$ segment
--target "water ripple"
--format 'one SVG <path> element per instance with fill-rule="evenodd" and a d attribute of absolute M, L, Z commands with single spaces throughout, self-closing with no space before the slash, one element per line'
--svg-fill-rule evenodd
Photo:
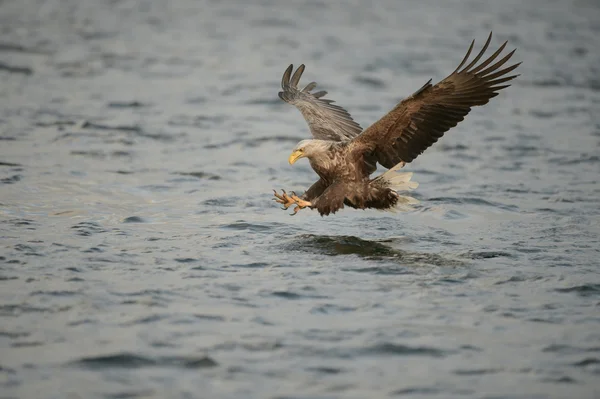
<path fill-rule="evenodd" d="M 114 353 L 116 354 L 102 355 L 83 358 L 69 362 L 67 365 L 73 367 L 77 367 L 93 369 L 107 369 L 122 368 L 131 369 L 153 367 L 171 367 L 191 369 L 195 369 L 210 368 L 218 366 L 218 362 L 207 356 L 173 356 L 153 357 L 141 356 L 131 353 Z"/>
<path fill-rule="evenodd" d="M 564 288 L 558 288 L 554 290 L 562 293 L 575 293 L 583 297 L 600 296 L 600 284 L 586 284 L 582 285 Z"/>

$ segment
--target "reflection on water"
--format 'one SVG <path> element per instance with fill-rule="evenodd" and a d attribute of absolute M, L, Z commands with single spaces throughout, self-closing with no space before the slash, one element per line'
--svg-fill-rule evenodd
<path fill-rule="evenodd" d="M 344 255 L 356 255 L 367 260 L 391 260 L 408 268 L 428 265 L 439 266 L 466 266 L 465 261 L 451 256 L 432 253 L 421 253 L 400 249 L 404 243 L 408 248 L 413 240 L 406 237 L 390 238 L 375 240 L 367 240 L 352 236 L 327 236 L 308 234 L 304 234 L 294 238 L 293 243 L 284 247 L 286 251 L 300 250 L 315 254 L 322 254 L 331 256 Z"/>

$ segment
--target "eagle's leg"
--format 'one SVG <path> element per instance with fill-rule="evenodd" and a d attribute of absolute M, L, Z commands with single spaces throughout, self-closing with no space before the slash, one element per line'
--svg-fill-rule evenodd
<path fill-rule="evenodd" d="M 286 210 L 292 205 L 296 203 L 286 192 L 286 191 L 282 189 L 282 195 L 278 194 L 276 190 L 273 190 L 276 198 L 272 199 L 283 205 L 282 209 Z"/>
<path fill-rule="evenodd" d="M 303 209 L 307 207 L 311 207 L 312 203 L 308 201 L 306 201 L 300 198 L 293 192 L 291 197 L 293 201 L 294 200 L 296 204 L 296 206 L 294 209 L 294 213 L 290 215 L 294 215 L 301 209 Z"/>

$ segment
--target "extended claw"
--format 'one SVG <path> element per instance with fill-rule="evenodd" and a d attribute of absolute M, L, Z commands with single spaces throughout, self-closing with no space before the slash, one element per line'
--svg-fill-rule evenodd
<path fill-rule="evenodd" d="M 286 192 L 286 191 L 282 189 L 282 193 L 281 195 L 276 192 L 276 190 L 273 190 L 276 198 L 272 199 L 283 205 L 282 210 L 286 210 L 292 205 L 296 203 Z"/>
<path fill-rule="evenodd" d="M 298 211 L 307 207 L 311 207 L 312 206 L 311 202 L 306 201 L 302 199 L 297 196 L 292 191 L 292 194 L 291 199 L 295 202 L 296 206 L 292 214 L 289 215 L 293 216 L 296 215 Z"/>

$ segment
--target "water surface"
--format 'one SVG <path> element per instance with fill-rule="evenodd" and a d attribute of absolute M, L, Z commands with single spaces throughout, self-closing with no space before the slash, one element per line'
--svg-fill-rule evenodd
<path fill-rule="evenodd" d="M 0 397 L 5 398 L 535 398 L 600 397 L 600 279 L 599 275 L 600 191 L 600 9 L 594 1 L 426 1 L 281 2 L 26 0 L 0 3 L 0 233 Z M 272 188 L 302 191 L 317 179 L 306 161 L 289 167 L 286 160 L 295 143 L 309 135 L 300 113 L 277 98 L 281 75 L 289 64 L 307 64 L 304 81 L 316 81 L 365 128 L 432 77 L 437 82 L 454 69 L 474 37 L 478 49 L 493 29 L 493 48 L 509 39 L 522 75 L 487 106 L 478 109 L 407 168 L 421 185 L 413 194 L 422 202 L 415 212 L 401 214 L 348 210 L 326 218 L 307 210 L 292 218 L 272 201 Z"/>

